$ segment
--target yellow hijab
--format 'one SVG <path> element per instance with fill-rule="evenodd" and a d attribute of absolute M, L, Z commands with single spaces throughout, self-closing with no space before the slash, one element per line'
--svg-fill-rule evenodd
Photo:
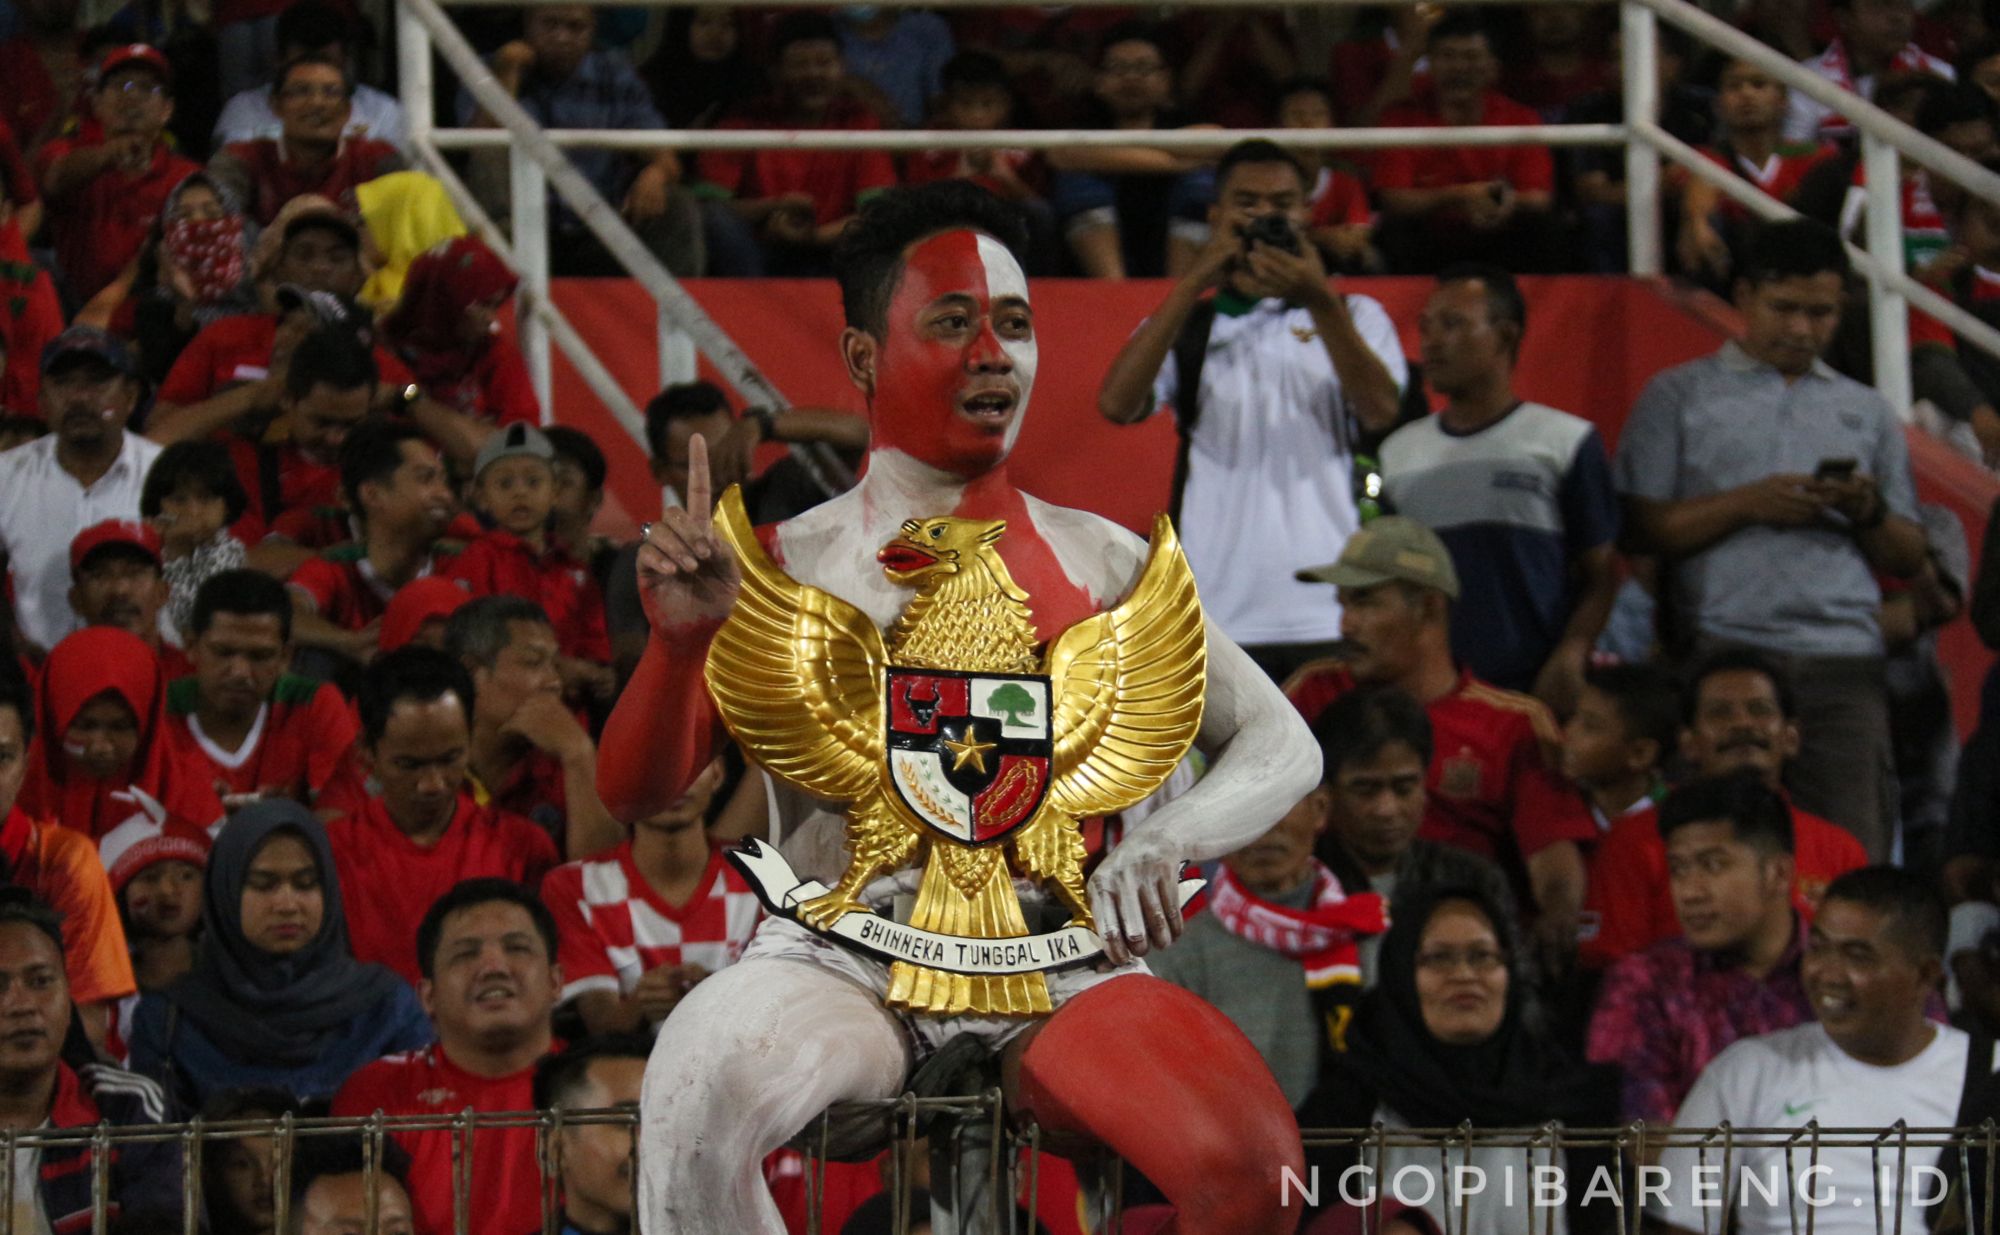
<path fill-rule="evenodd" d="M 393 305 L 400 297 L 409 266 L 416 257 L 444 242 L 469 232 L 440 181 L 423 172 L 407 171 L 392 173 L 358 185 L 354 190 L 361 216 L 377 256 L 377 268 L 358 296 L 362 303 L 378 310 Z"/>

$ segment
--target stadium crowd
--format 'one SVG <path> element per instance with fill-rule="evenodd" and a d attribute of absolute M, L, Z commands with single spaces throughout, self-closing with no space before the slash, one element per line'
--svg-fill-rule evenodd
<path fill-rule="evenodd" d="M 1954 1125 L 2000 1114 L 2000 673 L 1961 752 L 1937 635 L 1962 615 L 2000 649 L 2000 549 L 1916 498 L 1902 424 L 1869 385 L 1866 330 L 1843 249 L 1866 200 L 1850 125 L 1759 69 L 1661 39 L 1662 125 L 1807 217 L 1763 227 L 1698 179 L 1669 176 L 1662 195 L 1678 275 L 1735 301 L 1742 338 L 1651 379 L 1612 453 L 1588 421 L 1515 395 L 1515 365 L 1535 314 L 1512 274 L 1621 269 L 1625 188 L 1616 156 L 1533 147 L 1394 150 L 1353 162 L 1251 140 L 1202 156 L 1147 148 L 1141 129 L 1489 125 L 1617 117 L 1613 10 L 1568 4 L 1367 10 L 1329 33 L 1278 10 L 909 10 L 461 10 L 498 83 L 543 125 L 570 128 L 1120 128 L 1134 145 L 1039 152 L 575 151 L 578 167 L 678 275 L 839 274 L 842 229 L 889 188 L 965 179 L 990 192 L 1019 227 L 1030 274 L 1168 280 L 1101 380 L 1099 412 L 1121 426 L 1169 409 L 1182 445 L 1173 506 L 1210 618 L 1282 686 L 1320 743 L 1322 782 L 1259 841 L 1221 860 L 1183 938 L 1148 961 L 1241 1027 L 1308 1126 Z M 24 1130 L 218 1119 L 631 1107 L 654 1035 L 691 988 L 740 957 L 764 910 L 723 849 L 770 828 L 766 778 L 731 749 L 661 813 L 621 818 L 598 793 L 597 741 L 651 629 L 631 545 L 596 536 L 608 448 L 541 405 L 503 320 L 518 280 L 408 157 L 404 120 L 367 17 L 337 0 L 238 0 L 209 9 L 11 0 L 0 15 L 0 1127 Z M 2000 25 L 1971 0 L 1724 5 L 1746 30 L 1965 155 L 2000 171 Z M 819 443 L 861 461 L 866 423 L 834 412 L 739 407 L 711 383 L 665 388 L 645 409 L 652 475 L 684 501 L 699 436 L 717 488 L 739 481 L 760 525 L 830 496 L 765 443 Z M 461 1191 L 449 1133 L 395 1132 L 373 1198 L 359 1140 L 307 1138 L 287 1176 L 301 1231 L 444 1235 Z M 1901 193 L 1910 268 L 1977 315 L 2000 324 L 2000 206 L 1912 170 Z M 1919 314 L 1912 329 L 1916 389 L 1972 453 L 2000 467 L 2000 365 Z M 630 1131 L 579 1125 L 560 1133 L 562 1229 L 600 1235 L 633 1229 Z M 471 1158 L 473 1230 L 539 1230 L 542 1200 L 533 1130 L 485 1129 Z M 201 1161 L 204 1223 L 216 1235 L 275 1230 L 271 1138 L 213 1143 Z M 93 1203 L 88 1146 L 15 1155 L 8 1231 L 77 1230 Z M 179 1229 L 180 1147 L 130 1143 L 107 1162 L 113 1231 Z M 825 1230 L 887 1231 L 884 1163 L 831 1169 Z M 1407 357 L 1390 314 L 1339 275 L 1435 274 Z M 617 263 L 565 205 L 548 218 L 557 274 L 617 275 Z M 788 1220 L 804 1230 L 805 1172 L 789 1150 L 765 1163 Z M 489 210 L 505 205 L 505 155 L 475 153 L 463 170 Z M 1396 1206 L 1388 1230 L 1448 1230 L 1443 1197 Z M 1521 1231 L 1527 1204 L 1483 1196 L 1471 1231 Z M 1507 1164 L 1470 1149 L 1390 1161 L 1426 1173 Z M 1573 1194 L 1562 1230 L 1610 1230 L 1619 1213 Z M 1744 1230 L 1790 1231 L 1790 1201 L 1738 1211 Z M 1820 1212 L 1820 1230 L 1876 1231 L 1875 1208 Z M 439 114 L 491 125 L 472 95 L 446 82 Z M 1360 1229 L 1330 1193 L 1312 1230 Z M 1099 852 L 1141 815 L 1092 828 Z M 1704 1229 L 1663 1200 L 1662 1223 Z"/>

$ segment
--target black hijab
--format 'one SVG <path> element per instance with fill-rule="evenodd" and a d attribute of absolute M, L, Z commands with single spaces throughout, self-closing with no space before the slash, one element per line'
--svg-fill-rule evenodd
<path fill-rule="evenodd" d="M 326 1040 L 394 996 L 400 978 L 384 966 L 357 962 L 351 952 L 331 849 L 323 826 L 307 808 L 287 798 L 256 803 L 232 815 L 218 834 L 207 865 L 203 913 L 204 929 L 193 969 L 167 989 L 166 998 L 222 1051 L 237 1058 L 280 1066 L 302 1066 L 316 1061 Z M 319 930 L 302 949 L 285 957 L 274 956 L 252 945 L 244 935 L 240 904 L 252 859 L 268 839 L 279 832 L 298 836 L 313 854 L 323 891 L 324 909 Z"/>
<path fill-rule="evenodd" d="M 1581 1064 L 1532 1024 L 1524 1011 L 1525 989 L 1515 928 L 1508 913 L 1484 891 L 1468 886 L 1419 889 L 1397 907 L 1396 920 L 1384 937 L 1379 957 L 1377 986 L 1364 997 L 1347 1035 L 1347 1083 L 1372 1089 L 1378 1101 L 1417 1128 L 1453 1128 L 1466 1121 L 1483 1128 L 1533 1127 L 1554 1119 L 1573 1127 L 1605 1127 L 1617 1120 L 1617 1071 L 1609 1066 Z M 1444 1043 L 1432 1035 L 1423 1018 L 1416 983 L 1416 961 L 1423 933 L 1442 903 L 1456 899 L 1476 904 L 1492 924 L 1507 962 L 1509 980 L 1504 1014 L 1496 1032 L 1483 1042 L 1461 1046 Z"/>
<path fill-rule="evenodd" d="M 669 8 L 664 36 L 657 52 L 641 70 L 660 112 L 670 127 L 681 128 L 709 127 L 735 104 L 764 90 L 764 75 L 747 54 L 743 22 L 737 21 L 738 44 L 722 61 L 705 61 L 695 57 L 690 48 L 690 31 L 698 10 L 692 7 Z"/>

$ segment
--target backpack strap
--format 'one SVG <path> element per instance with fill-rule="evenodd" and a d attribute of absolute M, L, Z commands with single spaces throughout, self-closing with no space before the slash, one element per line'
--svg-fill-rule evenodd
<path fill-rule="evenodd" d="M 1176 364 L 1177 390 L 1174 407 L 1178 441 L 1175 458 L 1169 514 L 1177 524 L 1181 513 L 1181 500 L 1187 478 L 1192 434 L 1200 413 L 1199 391 L 1208 345 L 1216 315 L 1214 298 L 1200 300 L 1191 311 L 1173 345 L 1172 353 Z"/>

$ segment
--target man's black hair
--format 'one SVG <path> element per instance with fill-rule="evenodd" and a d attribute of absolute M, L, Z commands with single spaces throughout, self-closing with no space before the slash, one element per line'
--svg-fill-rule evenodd
<path fill-rule="evenodd" d="M 1698 659 L 1688 670 L 1682 695 L 1684 724 L 1691 726 L 1697 717 L 1701 687 L 1708 678 L 1726 672 L 1749 672 L 1763 675 L 1771 682 L 1782 716 L 1788 720 L 1796 718 L 1796 699 L 1789 676 L 1774 658 L 1756 649 L 1745 647 L 1728 647 L 1716 650 Z"/>
<path fill-rule="evenodd" d="M 1098 44 L 1098 61 L 1100 65 L 1111 48 L 1119 44 L 1129 42 L 1144 42 L 1154 47 L 1166 64 L 1171 68 L 1173 61 L 1171 40 L 1160 25 L 1141 20 L 1129 20 L 1114 26 L 1103 35 Z"/>
<path fill-rule="evenodd" d="M 225 524 L 233 524 L 247 509 L 248 499 L 238 472 L 224 444 L 208 439 L 192 439 L 171 444 L 162 450 L 146 474 L 140 495 L 140 514 L 149 521 L 159 516 L 165 500 L 176 492 L 183 483 L 191 482 L 223 502 L 225 507 Z"/>
<path fill-rule="evenodd" d="M 774 64 L 780 60 L 787 49 L 794 43 L 819 41 L 832 42 L 838 49 L 841 41 L 838 27 L 830 15 L 819 11 L 793 11 L 784 14 L 773 26 L 768 46 L 768 60 Z"/>
<path fill-rule="evenodd" d="M 606 1059 L 648 1059 L 653 1042 L 649 1037 L 635 1033 L 593 1035 L 575 1041 L 562 1050 L 545 1056 L 536 1065 L 533 1081 L 532 1098 L 536 1110 L 552 1110 L 573 1106 L 579 1093 L 586 1085 L 588 1068 L 595 1062 Z"/>
<path fill-rule="evenodd" d="M 1945 83 L 1925 96 L 1917 114 L 1917 128 L 1927 136 L 1937 137 L 1945 130 L 1960 124 L 1983 122 L 1993 124 L 1995 120 L 1995 104 L 1984 91 L 1967 83 Z"/>
<path fill-rule="evenodd" d="M 395 704 L 407 700 L 428 703 L 451 693 L 458 697 L 469 727 L 475 699 L 474 687 L 467 669 L 456 659 L 442 651 L 414 643 L 378 657 L 365 667 L 355 696 L 364 742 L 372 748 L 382 737 Z"/>
<path fill-rule="evenodd" d="M 351 69 L 345 61 L 314 51 L 290 57 L 280 65 L 273 80 L 271 91 L 273 99 L 280 99 L 291 75 L 301 68 L 308 66 L 319 66 L 334 69 L 340 74 L 345 93 L 350 99 L 354 92 L 355 83 Z"/>
<path fill-rule="evenodd" d="M 278 15 L 275 28 L 275 36 L 280 55 L 322 51 L 332 45 L 338 44 L 344 52 L 351 51 L 355 32 L 347 15 L 339 8 L 325 0 L 295 0 Z"/>
<path fill-rule="evenodd" d="M 1957 80 L 1970 83 L 1976 68 L 1985 61 L 2000 55 L 2000 33 L 1988 33 L 1963 45 L 1960 49 L 1957 64 Z"/>
<path fill-rule="evenodd" d="M 11 884 L 0 887 L 0 924 L 21 923 L 43 932 L 54 944 L 60 954 L 65 948 L 60 914 L 51 906 L 27 888 Z"/>
<path fill-rule="evenodd" d="M 413 426 L 394 422 L 378 421 L 361 424 L 346 436 L 338 455 L 341 488 L 351 512 L 358 516 L 363 512 L 360 489 L 367 483 L 389 484 L 404 461 L 402 447 L 407 441 L 428 444 L 429 439 Z"/>
<path fill-rule="evenodd" d="M 1271 95 L 1273 101 L 1280 106 L 1286 100 L 1297 95 L 1307 93 L 1317 94 L 1326 100 L 1330 110 L 1338 112 L 1338 100 L 1331 82 L 1326 78 L 1308 75 L 1293 77 L 1281 83 Z"/>
<path fill-rule="evenodd" d="M 541 898 L 520 883 L 500 877 L 478 877 L 461 881 L 435 900 L 427 910 L 419 926 L 417 936 L 418 959 L 421 976 L 426 979 L 434 978 L 436 953 L 441 940 L 446 919 L 454 913 L 491 903 L 504 903 L 518 906 L 527 912 L 545 946 L 547 960 L 554 962 L 557 956 L 557 928 L 553 917 Z"/>
<path fill-rule="evenodd" d="M 302 339 L 292 354 L 286 374 L 285 392 L 293 401 L 307 397 L 315 387 L 324 385 L 342 393 L 365 387 L 372 390 L 379 380 L 372 345 L 350 326 L 326 325 L 313 330 Z"/>
<path fill-rule="evenodd" d="M 444 652 L 462 663 L 470 662 L 491 669 L 510 641 L 510 624 L 517 621 L 552 625 L 544 608 L 536 602 L 518 595 L 492 594 L 471 599 L 457 608 L 447 621 L 444 639 Z"/>
<path fill-rule="evenodd" d="M 1782 221 L 1764 223 L 1752 234 L 1741 265 L 1739 277 L 1753 287 L 1766 283 L 1833 273 L 1845 280 L 1850 272 L 1849 259 L 1838 234 L 1824 223 L 1801 217 Z"/>
<path fill-rule="evenodd" d="M 970 88 L 991 88 L 1003 90 L 1012 98 L 1014 94 L 1013 84 L 1002 61 L 990 52 L 974 49 L 956 52 L 943 66 L 940 75 L 942 92 L 948 93 L 955 89 Z"/>
<path fill-rule="evenodd" d="M 308 1190 L 322 1178 L 366 1175 L 368 1167 L 368 1153 L 363 1134 L 351 1132 L 299 1135 L 294 1142 L 291 1172 L 291 1202 L 294 1214 L 301 1213 Z M 380 1154 L 375 1163 L 376 1171 L 393 1179 L 408 1195 L 412 1165 L 409 1153 L 391 1136 L 380 1140 Z"/>
<path fill-rule="evenodd" d="M 567 425 L 551 425 L 542 430 L 558 458 L 575 464 L 584 474 L 586 486 L 591 491 L 602 490 L 608 475 L 608 464 L 604 453 L 592 437 L 583 430 Z"/>
<path fill-rule="evenodd" d="M 914 243 L 941 232 L 964 228 L 986 233 L 1003 244 L 1018 258 L 1027 246 L 1026 230 L 1017 214 L 985 190 L 965 180 L 944 180 L 920 186 L 885 190 L 870 199 L 846 227 L 833 254 L 833 266 L 839 282 L 846 325 L 882 338 L 886 331 L 887 308 L 901 274 L 905 250 Z"/>
<path fill-rule="evenodd" d="M 246 1086 L 229 1087 L 210 1094 L 202 1103 L 199 1112 L 202 1119 L 208 1122 L 229 1122 L 247 1118 L 264 1117 L 277 1118 L 289 1113 L 295 1116 L 304 1114 L 304 1104 L 288 1090 L 271 1086 Z"/>
<path fill-rule="evenodd" d="M 1889 916 L 1892 920 L 1890 933 L 1917 959 L 1943 960 L 1948 928 L 1946 909 L 1928 880 L 1900 868 L 1877 864 L 1846 872 L 1832 881 L 1822 894 L 1820 911 L 1823 915 L 1827 904 L 1835 900 L 1857 904 Z"/>
<path fill-rule="evenodd" d="M 1589 667 L 1584 674 L 1585 685 L 1603 694 L 1611 701 L 1629 740 L 1651 740 L 1658 746 L 1656 764 L 1668 761 L 1675 751 L 1683 714 L 1680 687 L 1673 674 L 1662 667 L 1646 663 L 1631 663 Z"/>
<path fill-rule="evenodd" d="M 1431 44 L 1455 38 L 1479 37 L 1485 40 L 1490 50 L 1496 50 L 1492 30 L 1485 18 L 1477 12 L 1467 7 L 1448 11 L 1427 36 Z"/>
<path fill-rule="evenodd" d="M 1449 265 L 1437 275 L 1437 285 L 1442 286 L 1457 282 L 1471 281 L 1480 283 L 1484 289 L 1489 317 L 1495 326 L 1512 322 L 1516 331 L 1514 354 L 1516 358 L 1526 329 L 1527 311 L 1525 300 L 1512 274 L 1499 266 L 1480 262 L 1463 262 Z"/>
<path fill-rule="evenodd" d="M 1313 180 L 1298 157 L 1279 144 L 1265 139 L 1248 139 L 1237 143 L 1227 149 L 1218 161 L 1214 176 L 1214 183 L 1218 197 L 1225 187 L 1230 175 L 1237 167 L 1248 165 L 1285 164 L 1297 174 L 1303 192 L 1310 193 Z"/>
<path fill-rule="evenodd" d="M 35 726 L 34 695 L 30 684 L 14 656 L 0 656 L 0 709 L 12 709 L 18 716 L 24 744 L 32 740 Z"/>
<path fill-rule="evenodd" d="M 1322 712 L 1311 728 L 1322 755 L 1321 784 L 1334 784 L 1342 770 L 1353 763 L 1374 759 L 1392 745 L 1406 745 L 1416 754 L 1420 765 L 1427 768 L 1433 753 L 1433 731 L 1425 708 L 1403 689 L 1389 684 L 1370 684 L 1348 691 Z"/>
<path fill-rule="evenodd" d="M 655 459 L 664 458 L 668 427 L 676 420 L 709 418 L 716 415 L 733 416 L 734 412 L 727 396 L 720 387 L 705 380 L 668 385 L 649 402 L 645 410 L 646 431 L 649 450 Z"/>
<path fill-rule="evenodd" d="M 245 617 L 271 616 L 278 620 L 281 638 L 290 641 L 293 610 L 285 584 L 265 572 L 251 569 L 233 569 L 214 574 L 197 588 L 189 619 L 189 634 L 196 639 L 206 633 L 219 613 Z"/>
<path fill-rule="evenodd" d="M 1657 828 L 1663 841 L 1682 828 L 1700 823 L 1728 822 L 1736 840 L 1766 854 L 1795 852 L 1795 835 L 1791 810 L 1786 800 L 1755 771 L 1743 770 L 1722 775 L 1695 779 L 1672 790 L 1658 809 Z"/>

